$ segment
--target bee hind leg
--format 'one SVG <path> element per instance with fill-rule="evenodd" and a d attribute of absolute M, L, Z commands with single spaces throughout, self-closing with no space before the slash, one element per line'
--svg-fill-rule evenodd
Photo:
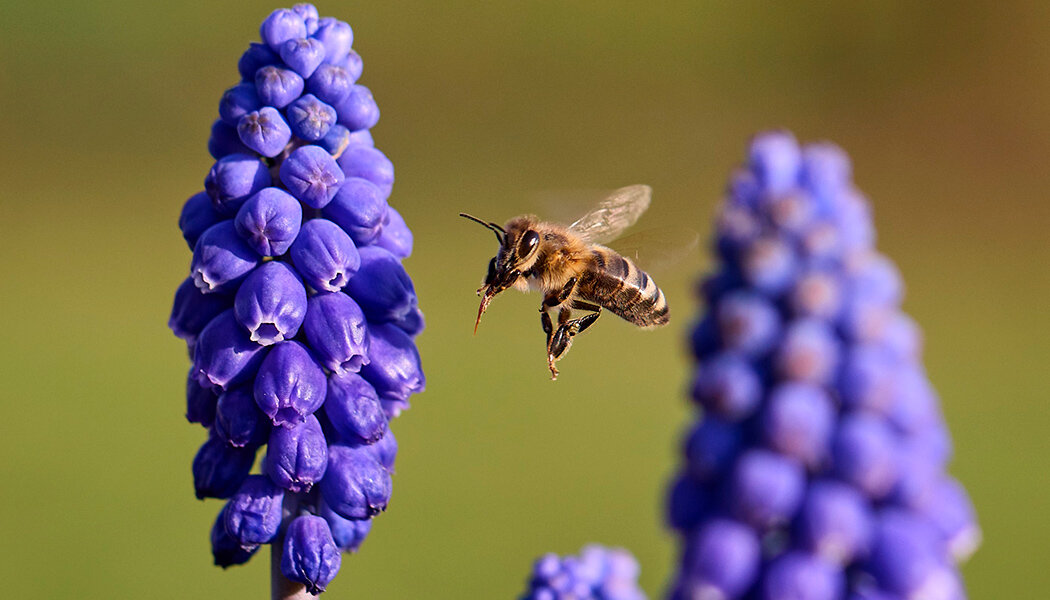
<path fill-rule="evenodd" d="M 595 311 L 576 319 L 571 320 L 567 319 L 572 310 L 564 309 L 559 313 L 559 326 L 553 335 L 548 335 L 548 363 L 554 379 L 557 375 L 555 364 L 568 350 L 571 346 L 573 337 L 589 328 L 598 318 L 601 313 L 601 306 L 580 302 L 573 302 L 572 307 L 584 310 L 592 310 Z"/>

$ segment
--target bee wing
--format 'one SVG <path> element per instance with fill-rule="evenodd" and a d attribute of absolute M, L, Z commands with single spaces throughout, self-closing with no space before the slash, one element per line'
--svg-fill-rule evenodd
<path fill-rule="evenodd" d="M 619 237 L 624 231 L 635 223 L 649 206 L 652 189 L 646 185 L 632 185 L 617 190 L 600 202 L 598 206 L 571 224 L 568 228 L 587 243 L 596 244 L 603 244 Z"/>
<path fill-rule="evenodd" d="M 696 251 L 701 237 L 696 231 L 680 227 L 657 227 L 636 232 L 618 239 L 610 247 L 623 256 L 630 259 L 641 269 L 651 274 L 666 271 Z"/>

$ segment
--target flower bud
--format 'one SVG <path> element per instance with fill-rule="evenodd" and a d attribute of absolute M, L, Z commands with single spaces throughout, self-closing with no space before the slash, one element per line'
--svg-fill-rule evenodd
<path fill-rule="evenodd" d="M 756 373 L 746 361 L 729 353 L 712 358 L 699 368 L 693 384 L 692 397 L 711 413 L 732 421 L 740 420 L 748 417 L 757 407 L 761 399 L 761 383 Z"/>
<path fill-rule="evenodd" d="M 319 293 L 309 299 L 307 313 L 303 326 L 307 339 L 324 366 L 334 372 L 357 372 L 369 361 L 368 354 L 370 343 L 364 312 L 347 294 L 337 293 Z"/>
<path fill-rule="evenodd" d="M 368 363 L 361 368 L 361 374 L 375 389 L 381 400 L 402 403 L 402 408 L 407 405 L 407 400 L 410 395 L 423 391 L 425 387 L 425 377 L 423 373 L 418 352 L 411 338 L 393 324 L 370 326 L 370 344 L 368 350 Z"/>
<path fill-rule="evenodd" d="M 306 81 L 305 90 L 330 106 L 336 106 L 348 95 L 353 84 L 353 80 L 347 71 L 341 67 L 331 64 L 321 64 Z"/>
<path fill-rule="evenodd" d="M 391 483 L 390 474 L 376 458 L 368 446 L 356 446 L 334 445 L 329 448 L 327 471 L 319 486 L 325 501 L 333 511 L 347 519 L 363 519 L 371 517 L 385 510 L 391 494 Z"/>
<path fill-rule="evenodd" d="M 184 205 L 179 218 L 179 227 L 183 234 L 184 239 L 192 250 L 201 234 L 206 230 L 223 219 L 223 215 L 216 211 L 209 195 L 202 191 L 190 197 Z"/>
<path fill-rule="evenodd" d="M 196 338 L 207 324 L 218 314 L 231 307 L 231 299 L 228 295 L 216 293 L 202 293 L 197 287 L 193 278 L 189 276 L 177 289 L 168 325 L 176 336 L 185 340 L 190 340 Z"/>
<path fill-rule="evenodd" d="M 322 102 L 312 94 L 305 94 L 291 103 L 287 109 L 288 122 L 293 134 L 301 139 L 311 142 L 316 142 L 324 138 L 336 122 L 336 110 L 331 106 Z M 331 154 L 331 149 L 321 144 L 323 148 Z"/>
<path fill-rule="evenodd" d="M 256 373 L 265 355 L 265 349 L 249 339 L 248 334 L 236 320 L 233 309 L 228 309 L 214 318 L 202 331 L 197 342 L 194 360 L 194 370 L 208 382 L 223 389 L 248 381 Z"/>
<path fill-rule="evenodd" d="M 344 181 L 344 175 L 335 159 L 322 148 L 313 144 L 297 148 L 282 163 L 280 169 L 280 178 L 291 194 L 312 208 L 322 208 L 330 202 Z"/>
<path fill-rule="evenodd" d="M 266 454 L 263 461 L 263 470 L 277 485 L 296 493 L 309 491 L 313 485 L 323 478 L 327 468 L 328 456 L 327 443 L 317 418 L 313 415 L 308 415 L 302 423 L 292 427 L 274 427 L 271 431 Z"/>
<path fill-rule="evenodd" d="M 328 63 L 335 63 L 343 60 L 351 50 L 353 39 L 353 33 L 351 28 L 347 23 L 333 19 L 329 19 L 320 24 L 313 36 L 322 43 L 325 49 L 325 58 Z"/>
<path fill-rule="evenodd" d="M 246 549 L 226 531 L 225 520 L 226 508 L 224 507 L 220 512 L 212 528 L 210 538 L 215 565 L 224 568 L 231 566 L 247 563 L 258 549 L 258 545 Z"/>
<path fill-rule="evenodd" d="M 278 54 L 266 44 L 251 42 L 248 49 L 243 53 L 238 62 L 238 70 L 244 82 L 248 82 L 254 85 L 254 79 L 256 71 L 265 66 L 278 64 L 280 61 Z"/>
<path fill-rule="evenodd" d="M 273 107 L 267 106 L 242 116 L 237 125 L 237 129 L 240 140 L 250 149 L 266 157 L 275 157 L 282 152 L 291 138 L 291 130 L 279 112 Z"/>
<path fill-rule="evenodd" d="M 281 562 L 281 571 L 287 579 L 305 584 L 307 592 L 315 596 L 323 592 L 338 572 L 341 565 L 341 555 L 332 538 L 331 532 L 324 518 L 311 515 L 296 517 L 289 526 L 285 536 Z"/>
<path fill-rule="evenodd" d="M 763 579 L 760 596 L 762 600 L 795 600 L 802 598 L 809 600 L 837 600 L 841 598 L 845 585 L 842 571 L 818 557 L 799 551 L 792 551 L 780 556 L 770 564 Z"/>
<path fill-rule="evenodd" d="M 304 88 L 304 79 L 294 71 L 270 65 L 260 68 L 255 74 L 255 88 L 262 105 L 278 108 L 283 108 L 301 95 Z"/>
<path fill-rule="evenodd" d="M 391 430 L 388 428 L 379 440 L 367 446 L 366 447 L 387 471 L 393 472 L 398 448 L 398 444 Z M 392 418 L 388 413 L 388 419 Z"/>
<path fill-rule="evenodd" d="M 338 124 L 334 124 L 328 130 L 324 137 L 313 142 L 337 159 L 342 153 L 351 143 L 352 137 L 346 127 Z"/>
<path fill-rule="evenodd" d="M 743 292 L 735 292 L 724 297 L 717 310 L 718 327 L 722 341 L 727 349 L 733 349 L 749 357 L 759 356 L 767 352 L 776 341 L 780 326 L 776 309 L 767 301 L 758 296 Z"/>
<path fill-rule="evenodd" d="M 771 391 L 761 424 L 763 438 L 769 447 L 806 465 L 815 468 L 822 466 L 827 458 L 830 439 L 836 416 L 835 409 L 829 397 L 821 388 L 805 384 L 788 382 L 780 385 Z"/>
<path fill-rule="evenodd" d="M 735 521 L 724 519 L 716 519 L 708 522 L 689 539 L 684 561 L 686 565 L 684 569 L 689 576 L 679 584 L 680 590 L 672 597 L 685 599 L 700 598 L 735 598 L 742 594 L 754 583 L 760 560 L 760 549 L 759 540 L 753 530 Z"/>
<path fill-rule="evenodd" d="M 320 40 L 312 38 L 300 38 L 293 40 L 288 40 L 280 47 L 279 52 L 281 59 L 303 79 L 310 77 L 316 69 L 323 61 L 325 57 L 325 47 Z"/>
<path fill-rule="evenodd" d="M 276 9 L 263 22 L 260 27 L 260 37 L 269 47 L 272 51 L 277 52 L 285 41 L 307 37 L 305 22 L 302 17 L 289 9 Z"/>
<path fill-rule="evenodd" d="M 233 447 L 246 447 L 257 448 L 265 443 L 270 434 L 270 422 L 257 406 L 250 386 L 240 386 L 226 391 L 217 399 L 214 433 Z"/>
<path fill-rule="evenodd" d="M 254 251 L 263 256 L 280 256 L 286 252 L 298 235 L 302 221 L 302 207 L 296 199 L 286 192 L 276 187 L 266 187 L 251 196 L 240 208 L 234 221 L 238 233 Z"/>
<path fill-rule="evenodd" d="M 360 248 L 360 266 L 355 276 L 351 278 L 347 286 L 347 291 L 363 310 L 370 323 L 384 323 L 401 319 L 408 315 L 416 301 L 413 283 L 398 259 L 386 250 L 375 246 Z"/>
<path fill-rule="evenodd" d="M 832 480 L 821 480 L 811 484 L 801 508 L 795 527 L 799 542 L 802 547 L 834 563 L 846 565 L 867 554 L 870 543 L 872 520 L 872 511 L 865 498 L 852 486 Z"/>
<path fill-rule="evenodd" d="M 220 119 L 216 119 L 212 125 L 207 147 L 209 153 L 213 158 L 217 160 L 233 154 L 247 154 L 253 151 L 242 143 L 239 137 L 236 126 L 232 126 L 224 122 Z"/>
<path fill-rule="evenodd" d="M 782 131 L 759 134 L 751 142 L 748 165 L 758 182 L 767 193 L 779 195 L 790 191 L 798 185 L 801 162 L 801 153 L 797 141 L 791 133 Z"/>
<path fill-rule="evenodd" d="M 202 386 L 198 380 L 196 371 L 192 368 L 188 372 L 186 384 L 186 419 L 192 423 L 198 423 L 207 428 L 211 427 L 215 418 L 218 396 L 210 387 Z"/>
<path fill-rule="evenodd" d="M 244 549 L 270 542 L 277 534 L 282 520 L 282 504 L 284 496 L 283 490 L 275 485 L 264 475 L 251 475 L 244 481 L 235 494 L 231 497 L 223 511 L 226 530 Z"/>
<path fill-rule="evenodd" d="M 328 523 L 334 543 L 342 552 L 356 552 L 372 528 L 372 519 L 364 519 L 356 520 L 346 519 L 332 511 L 322 499 L 318 513 Z"/>
<path fill-rule="evenodd" d="M 380 117 L 379 109 L 370 90 L 366 87 L 361 85 L 354 85 L 346 96 L 336 107 L 339 117 L 339 123 L 345 126 L 351 131 L 370 129 L 375 126 Z"/>
<path fill-rule="evenodd" d="M 370 444 L 379 440 L 387 430 L 387 420 L 375 389 L 357 373 L 337 373 L 328 378 L 328 390 L 324 407 L 324 411 L 330 423 L 342 439 L 350 443 Z"/>
<path fill-rule="evenodd" d="M 197 241 L 191 262 L 190 269 L 195 284 L 203 293 L 229 292 L 233 290 L 259 262 L 260 257 L 244 240 L 237 235 L 233 221 L 227 220 L 219 223 L 206 230 Z"/>
<path fill-rule="evenodd" d="M 333 222 L 320 218 L 314 218 L 306 223 L 291 248 L 291 257 L 307 284 L 319 291 L 340 292 L 360 267 L 361 259 L 358 250 L 346 232 Z"/>
<path fill-rule="evenodd" d="M 236 127 L 241 117 L 264 106 L 257 93 L 255 85 L 248 83 L 240 83 L 226 91 L 220 100 L 219 107 L 219 114 L 222 121 L 231 126 Z"/>
<path fill-rule="evenodd" d="M 832 450 L 835 473 L 840 477 L 856 486 L 875 500 L 883 498 L 892 490 L 897 479 L 897 462 L 895 454 L 896 436 L 884 422 L 868 414 L 855 413 L 844 416 L 834 436 Z"/>
<path fill-rule="evenodd" d="M 325 206 L 322 212 L 323 216 L 337 224 L 348 233 L 359 248 L 373 243 L 380 235 L 388 206 L 378 187 L 370 181 L 359 178 L 348 177 L 330 203 Z"/>
<path fill-rule="evenodd" d="M 265 165 L 256 157 L 249 154 L 232 154 L 219 159 L 213 166 L 204 180 L 205 188 L 212 201 L 217 212 L 224 215 L 233 216 L 244 202 L 254 193 L 271 184 L 270 174 Z"/>
<path fill-rule="evenodd" d="M 380 190 L 382 199 L 386 200 L 390 195 L 394 179 L 394 168 L 390 160 L 380 150 L 367 146 L 355 145 L 348 148 L 340 157 L 338 162 L 348 178 L 353 177 L 360 177 L 368 180 L 375 184 Z"/>
<path fill-rule="evenodd" d="M 295 341 L 283 341 L 274 345 L 260 365 L 254 384 L 254 397 L 259 407 L 271 420 L 275 426 L 292 427 L 301 423 L 318 409 L 324 401 L 326 390 L 326 381 L 324 372 L 305 346 Z"/>
<path fill-rule="evenodd" d="M 392 207 L 387 207 L 386 218 L 380 236 L 376 239 L 375 244 L 385 249 L 398 258 L 406 258 L 411 255 L 413 244 L 413 235 L 406 225 L 400 213 Z"/>
<path fill-rule="evenodd" d="M 236 448 L 229 445 L 220 437 L 212 437 L 200 448 L 193 461 L 192 469 L 197 499 L 202 499 L 206 497 L 227 498 L 234 494 L 248 475 L 254 462 L 256 448 Z"/>
<path fill-rule="evenodd" d="M 357 52 L 351 49 L 348 53 L 344 60 L 338 63 L 347 71 L 353 81 L 357 81 L 361 76 L 363 72 L 363 60 Z"/>
<path fill-rule="evenodd" d="M 730 505 L 737 517 L 757 528 L 763 529 L 788 522 L 794 515 L 802 499 L 806 484 L 805 473 L 798 463 L 777 453 L 754 448 L 743 454 L 735 465 L 731 480 Z"/>
<path fill-rule="evenodd" d="M 244 281 L 236 295 L 234 306 L 237 319 L 248 331 L 252 342 L 267 346 L 295 337 L 305 317 L 307 306 L 306 290 L 295 271 L 286 263 L 270 261 L 255 269 Z"/>

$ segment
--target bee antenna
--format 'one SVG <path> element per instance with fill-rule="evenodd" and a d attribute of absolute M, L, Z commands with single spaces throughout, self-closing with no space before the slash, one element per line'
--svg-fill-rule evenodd
<path fill-rule="evenodd" d="M 486 222 L 471 215 L 464 213 L 459 213 L 459 216 L 463 217 L 482 225 L 484 227 L 493 231 L 501 245 L 504 243 L 504 237 L 506 234 L 505 230 L 497 224 L 492 222 Z"/>

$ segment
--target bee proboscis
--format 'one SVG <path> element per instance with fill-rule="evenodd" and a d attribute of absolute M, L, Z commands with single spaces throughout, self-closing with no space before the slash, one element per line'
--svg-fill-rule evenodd
<path fill-rule="evenodd" d="M 534 289 L 542 290 L 544 297 L 540 308 L 542 328 L 546 336 L 547 361 L 553 380 L 559 375 L 555 363 L 568 351 L 574 337 L 591 326 L 605 309 L 639 327 L 650 328 L 665 325 L 669 319 L 669 308 L 664 294 L 648 274 L 640 269 L 629 259 L 603 245 L 615 239 L 638 220 L 650 204 L 651 188 L 645 185 L 633 185 L 616 190 L 591 211 L 568 226 L 542 221 L 532 215 L 522 215 L 511 219 L 502 226 L 463 213 L 459 215 L 480 224 L 494 232 L 500 245 L 497 255 L 491 259 L 484 283 L 477 291 L 481 299 L 474 331 L 492 299 L 501 292 L 512 287 L 524 292 Z M 573 319 L 573 309 L 587 313 Z M 549 314 L 557 311 L 556 327 Z"/>

